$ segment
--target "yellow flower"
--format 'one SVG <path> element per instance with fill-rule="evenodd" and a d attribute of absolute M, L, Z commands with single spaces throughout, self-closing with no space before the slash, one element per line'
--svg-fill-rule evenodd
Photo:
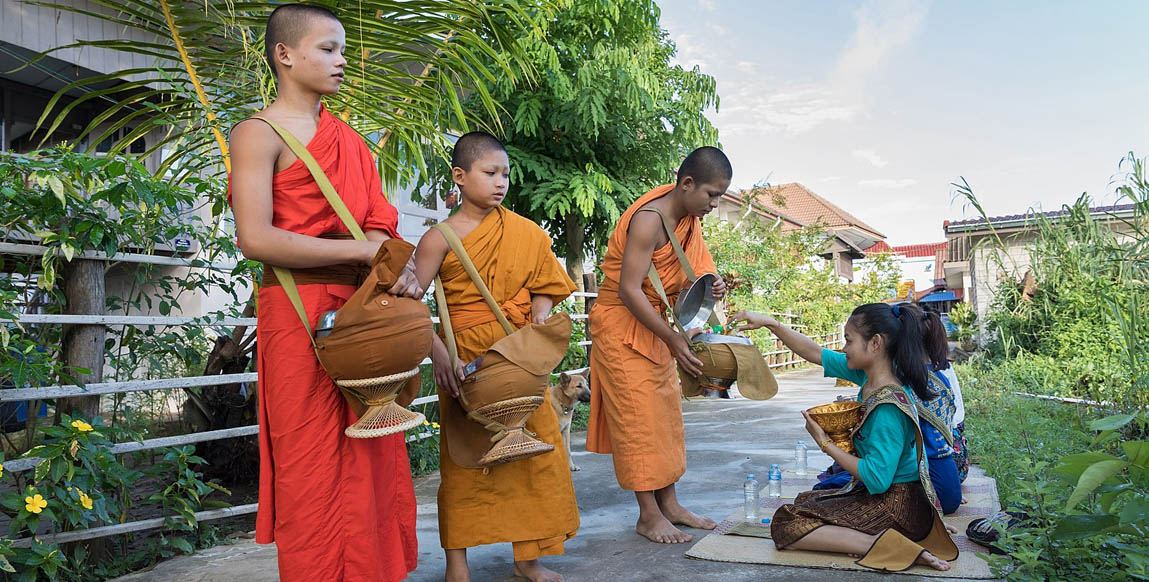
<path fill-rule="evenodd" d="M 36 514 L 41 513 L 43 509 L 47 507 L 47 502 L 40 494 L 36 494 L 33 496 L 29 496 L 25 497 L 26 504 L 25 508 L 28 512 Z"/>
<path fill-rule="evenodd" d="M 438 430 L 440 427 L 439 423 L 435 422 L 436 423 L 431 423 L 431 427 L 436 430 Z"/>
<path fill-rule="evenodd" d="M 3 468 L 4 468 L 2 463 L 0 463 L 0 477 L 4 476 L 3 475 Z"/>
<path fill-rule="evenodd" d="M 81 432 L 88 432 L 93 430 L 91 425 L 81 420 L 76 420 L 71 423 L 71 427 L 75 428 Z"/>
<path fill-rule="evenodd" d="M 78 491 L 81 504 L 84 508 L 89 510 L 93 508 L 93 503 L 91 497 L 81 491 Z"/>
<path fill-rule="evenodd" d="M 429 426 L 431 423 L 425 420 L 423 424 L 425 426 Z"/>

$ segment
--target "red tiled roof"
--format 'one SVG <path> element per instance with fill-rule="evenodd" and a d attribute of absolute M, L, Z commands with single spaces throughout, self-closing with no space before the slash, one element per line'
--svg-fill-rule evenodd
<path fill-rule="evenodd" d="M 891 252 L 910 258 L 936 256 L 938 252 L 947 248 L 948 242 L 930 243 L 897 246 L 891 247 L 884 242 L 880 242 L 865 250 L 866 253 Z"/>
<path fill-rule="evenodd" d="M 840 227 L 854 227 L 873 235 L 877 238 L 886 238 L 883 234 L 854 216 L 815 193 L 799 182 L 766 187 L 757 193 L 756 200 L 770 211 L 781 213 L 804 223 L 811 224 L 822 222 L 831 228 Z M 774 204 L 776 197 L 785 200 L 785 205 Z"/>

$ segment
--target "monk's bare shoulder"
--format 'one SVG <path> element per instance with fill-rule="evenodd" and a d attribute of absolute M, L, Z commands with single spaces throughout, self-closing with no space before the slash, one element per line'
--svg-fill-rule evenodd
<path fill-rule="evenodd" d="M 656 212 L 638 211 L 632 216 L 627 229 L 628 239 L 628 246 L 632 240 L 640 246 L 655 248 L 669 242 L 665 235 L 660 216 Z"/>
<path fill-rule="evenodd" d="M 237 123 L 229 133 L 229 142 L 232 150 L 240 149 L 245 150 L 241 154 L 249 151 L 253 153 L 270 151 L 279 152 L 281 141 L 275 132 L 266 122 L 253 118 L 248 118 Z"/>

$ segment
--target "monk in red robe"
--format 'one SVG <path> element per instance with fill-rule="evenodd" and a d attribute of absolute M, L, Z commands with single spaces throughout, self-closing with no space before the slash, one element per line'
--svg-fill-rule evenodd
<path fill-rule="evenodd" d="M 371 262 L 383 241 L 397 236 L 397 210 L 384 198 L 374 161 L 361 136 L 322 107 L 320 96 L 337 92 L 343 77 L 345 33 L 338 19 L 324 8 L 288 4 L 273 11 L 267 26 L 267 54 L 278 81 L 278 99 L 258 115 L 283 126 L 307 146 L 369 240 L 348 240 L 347 228 L 324 197 L 311 174 L 268 124 L 260 120 L 245 120 L 232 130 L 230 200 L 235 214 L 238 242 L 247 258 L 265 263 L 264 282 L 258 297 L 260 492 L 255 541 L 277 544 L 281 581 L 394 581 L 404 579 L 417 565 L 416 504 L 403 433 L 375 439 L 350 439 L 342 431 L 357 418 L 315 356 L 308 334 L 284 291 L 272 275 L 271 264 L 293 270 L 312 329 L 323 312 L 340 308 L 356 289 L 361 268 Z M 391 293 L 421 297 L 411 264 Z"/>
<path fill-rule="evenodd" d="M 594 341 L 590 362 L 592 396 L 587 441 L 588 451 L 613 455 L 616 478 L 623 489 L 634 491 L 640 511 L 635 531 L 657 543 L 685 543 L 693 538 L 675 525 L 713 530 L 715 522 L 690 512 L 677 502 L 675 484 L 685 472 L 686 462 L 680 386 L 675 369 L 676 361 L 688 375 L 699 376 L 701 364 L 685 339 L 667 323 L 665 306 L 646 275 L 653 263 L 671 303 L 690 282 L 673 249 L 659 212 L 668 219 L 695 273 L 715 273 L 715 266 L 702 238 L 700 218 L 715 208 L 730 184 L 731 166 L 725 155 L 714 147 L 703 147 L 690 154 L 680 166 L 677 183 L 661 186 L 640 197 L 622 216 L 609 242 L 602 266 L 604 279 L 590 317 L 590 331 Z M 725 295 L 725 285 L 720 278 L 712 290 L 717 297 Z"/>
<path fill-rule="evenodd" d="M 482 355 L 506 333 L 440 232 L 432 230 L 422 237 L 415 258 L 419 286 L 426 287 L 436 275 L 440 275 L 458 349 L 460 364 L 453 369 L 442 339 L 435 337 L 432 356 L 439 393 L 443 438 L 440 442 L 441 483 L 438 495 L 440 538 L 447 557 L 446 581 L 463 582 L 470 580 L 466 548 L 501 542 L 512 543 L 514 575 L 536 582 L 561 582 L 561 575 L 540 565 L 539 557 L 563 554 L 565 541 L 574 536 L 580 524 L 569 466 L 556 415 L 549 400 L 533 411 L 525 427 L 540 440 L 555 447 L 548 453 L 483 469 L 463 467 L 452 458 L 450 444 L 470 422 L 458 401 L 461 365 Z M 510 325 L 518 329 L 529 323 L 544 323 L 554 304 L 570 295 L 576 288 L 553 254 L 549 237 L 534 223 L 500 206 L 508 186 L 509 160 L 501 143 L 490 134 L 475 132 L 462 136 L 456 144 L 452 163 L 454 181 L 460 186 L 462 206 L 448 221 Z"/>

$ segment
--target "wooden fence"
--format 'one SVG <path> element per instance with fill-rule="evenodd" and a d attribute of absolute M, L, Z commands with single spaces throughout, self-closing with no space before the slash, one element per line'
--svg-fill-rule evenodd
<path fill-rule="evenodd" d="M 0 390 L 0 402 L 17 402 L 48 399 L 61 399 L 122 393 L 202 387 L 238 383 L 256 383 L 258 375 L 254 372 L 232 374 L 94 383 L 83 385 L 58 385 Z M 256 318 L 207 317 L 20 314 L 17 322 L 23 324 L 97 326 L 185 326 L 222 327 L 247 326 L 250 333 L 255 333 Z M 206 431 L 116 444 L 110 449 L 114 455 L 174 446 L 256 435 L 259 431 L 258 424 L 240 427 Z M 71 542 L 160 528 L 178 517 L 166 517 L 37 536 L 41 542 Z M 137 254 L 118 254 L 112 260 L 102 254 L 93 252 L 82 256 L 88 259 L 224 270 L 233 268 L 235 263 L 215 264 L 178 258 Z M 783 371 L 791 369 L 802 362 L 777 341 L 773 351 L 763 353 L 771 369 Z M 202 511 L 194 514 L 199 522 L 255 513 L 258 502 L 226 508 Z M 41 246 L 0 243 L 0 255 L 39 255 L 44 253 Z M 584 313 L 571 313 L 572 320 L 585 322 L 595 297 L 593 281 L 588 281 L 590 292 L 573 293 L 573 297 L 584 301 Z M 34 457 L 12 459 L 3 463 L 4 471 L 19 472 L 34 469 L 42 460 Z M 843 342 L 840 328 L 837 333 L 816 338 L 823 346 L 835 348 Z M 774 313 L 794 328 L 803 328 L 795 315 Z M 416 398 L 411 406 L 430 404 L 438 401 L 437 394 Z M 29 547 L 33 538 L 22 538 L 13 544 L 18 547 Z M 578 342 L 584 349 L 592 346 L 592 339 Z M 422 437 L 409 436 L 408 441 L 426 437 L 433 433 L 424 432 Z M 425 359 L 421 365 L 428 366 L 431 360 Z M 584 372 L 586 368 L 567 372 Z"/>

